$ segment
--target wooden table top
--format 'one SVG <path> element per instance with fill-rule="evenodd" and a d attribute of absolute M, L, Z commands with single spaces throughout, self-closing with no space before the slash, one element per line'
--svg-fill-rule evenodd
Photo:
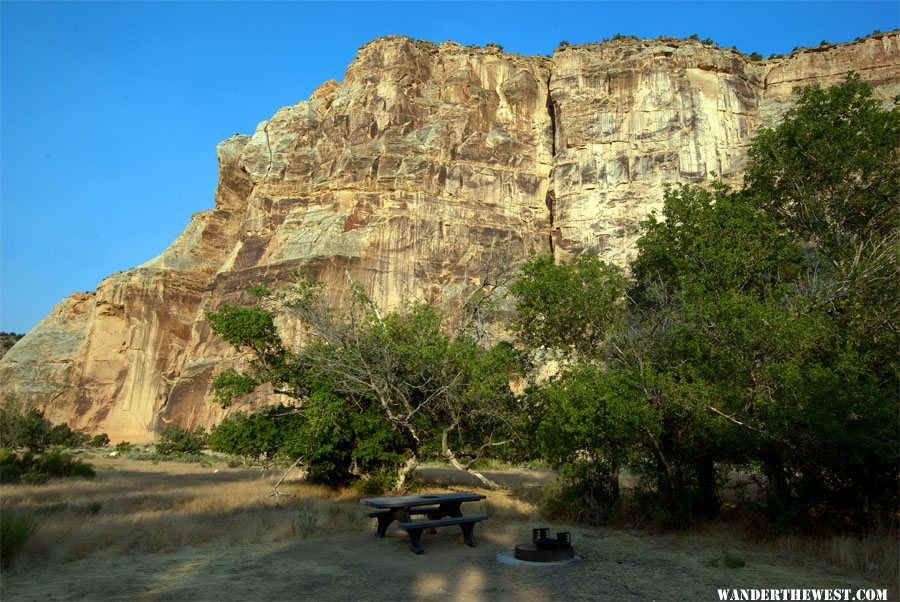
<path fill-rule="evenodd" d="M 424 506 L 425 505 L 474 501 L 485 499 L 485 495 L 468 492 L 452 492 L 454 493 L 434 494 L 427 494 L 415 496 L 403 496 L 372 498 L 361 499 L 360 503 L 377 508 L 390 508 Z"/>

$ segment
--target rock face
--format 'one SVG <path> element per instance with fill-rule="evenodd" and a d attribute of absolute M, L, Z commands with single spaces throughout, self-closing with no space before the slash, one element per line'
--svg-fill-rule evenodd
<path fill-rule="evenodd" d="M 473 48 L 451 43 L 434 44 L 397 37 L 380 38 L 362 47 L 341 83 L 327 81 L 307 100 L 280 110 L 251 136 L 236 136 L 218 145 L 219 175 L 215 209 L 194 215 L 184 232 L 155 260 L 103 280 L 95 292 L 69 296 L 0 360 L 0 391 L 42 407 L 51 420 L 130 442 L 150 441 L 166 423 L 210 426 L 225 413 L 209 402 L 211 378 L 236 353 L 212 336 L 204 316 L 224 302 L 242 302 L 247 287 L 261 282 L 280 283 L 301 267 L 339 292 L 350 277 L 363 283 L 379 303 L 389 308 L 411 298 L 436 303 L 452 301 L 470 284 L 477 284 L 491 264 L 523 258 L 532 250 L 552 249 L 562 256 L 589 251 L 625 266 L 633 256 L 639 219 L 660 206 L 665 183 L 701 181 L 714 173 L 738 184 L 750 138 L 759 127 L 774 125 L 790 105 L 794 85 L 838 83 L 850 69 L 860 73 L 886 103 L 900 92 L 900 37 L 895 31 L 853 43 L 800 50 L 780 59 L 752 63 L 741 53 L 684 39 L 620 40 L 558 49 L 552 59 L 503 53 L 499 47 Z"/>

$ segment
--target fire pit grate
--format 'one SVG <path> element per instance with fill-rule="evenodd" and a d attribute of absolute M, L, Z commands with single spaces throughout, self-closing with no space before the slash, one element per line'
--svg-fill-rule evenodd
<path fill-rule="evenodd" d="M 514 559 L 530 562 L 559 562 L 575 558 L 574 550 L 571 544 L 571 534 L 567 532 L 559 532 L 555 539 L 549 537 L 549 528 L 534 528 L 532 534 L 532 542 L 515 545 Z"/>

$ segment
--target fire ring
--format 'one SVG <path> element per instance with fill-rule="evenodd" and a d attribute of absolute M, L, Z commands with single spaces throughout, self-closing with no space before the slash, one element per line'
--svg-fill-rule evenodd
<path fill-rule="evenodd" d="M 575 558 L 574 550 L 571 544 L 571 534 L 567 532 L 559 532 L 555 540 L 549 537 L 549 529 L 543 528 L 534 528 L 532 542 L 515 545 L 514 559 L 529 562 L 559 562 Z"/>

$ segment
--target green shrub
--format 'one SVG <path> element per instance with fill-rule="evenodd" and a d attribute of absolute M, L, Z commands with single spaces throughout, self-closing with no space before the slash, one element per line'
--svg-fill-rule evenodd
<path fill-rule="evenodd" d="M 13 399 L 0 406 L 0 446 L 9 449 L 13 449 L 25 447 L 37 451 L 41 450 L 47 445 L 52 426 L 51 422 L 45 418 L 42 412 L 34 408 L 26 410 L 21 402 Z"/>
<path fill-rule="evenodd" d="M 7 450 L 0 451 L 0 482 L 9 483 L 41 483 L 55 477 L 77 477 L 90 478 L 96 475 L 92 466 L 83 462 L 60 449 L 54 449 L 42 455 L 29 451 L 20 456 L 14 452 Z"/>
<path fill-rule="evenodd" d="M 352 483 L 360 472 L 368 476 L 360 485 L 367 494 L 382 493 L 395 483 L 397 466 L 403 463 L 396 451 L 396 440 L 390 428 L 373 409 L 351 411 L 341 397 L 326 389 L 318 389 L 310 395 L 310 403 L 301 408 L 282 405 L 265 406 L 251 415 L 237 411 L 211 430 L 208 443 L 213 450 L 240 456 L 252 460 L 262 459 L 268 462 L 281 458 L 295 459 L 300 457 L 309 471 L 307 478 L 310 482 L 336 486 Z"/>
<path fill-rule="evenodd" d="M 284 453 L 283 448 L 302 433 L 304 418 L 299 409 L 279 404 L 280 405 L 266 406 L 249 415 L 243 412 L 236 412 L 211 429 L 208 441 L 210 449 L 250 459 L 263 459 L 270 462 L 280 453 Z"/>
<path fill-rule="evenodd" d="M 8 449 L 0 449 L 0 482 L 7 483 L 15 483 L 20 482 L 23 469 L 16 454 Z"/>
<path fill-rule="evenodd" d="M 100 435 L 96 436 L 93 440 L 86 434 L 73 431 L 66 422 L 55 425 L 45 418 L 43 412 L 35 408 L 26 409 L 22 403 L 16 400 L 11 400 L 0 406 L 0 446 L 9 449 L 27 448 L 33 451 L 41 451 L 47 446 L 59 446 L 71 448 L 83 447 L 88 444 L 97 445 Z"/>
<path fill-rule="evenodd" d="M 67 477 L 71 476 L 89 478 L 95 476 L 95 472 L 92 466 L 83 462 L 82 461 L 59 449 L 54 449 L 44 455 L 40 463 L 40 472 L 46 474 L 50 477 Z"/>
<path fill-rule="evenodd" d="M 37 525 L 34 521 L 27 517 L 4 511 L 6 512 L 0 513 L 0 561 L 3 565 L 7 565 L 12 559 L 24 546 L 35 530 Z"/>
<path fill-rule="evenodd" d="M 202 427 L 198 427 L 191 431 L 180 427 L 176 425 L 171 425 L 163 430 L 160 434 L 160 440 L 156 446 L 156 450 L 159 454 L 168 455 L 198 454 L 206 445 L 207 434 Z"/>
<path fill-rule="evenodd" d="M 82 447 L 87 443 L 89 439 L 88 435 L 71 430 L 66 422 L 54 426 L 49 430 L 48 441 L 49 445 L 61 446 L 72 448 Z"/>
<path fill-rule="evenodd" d="M 390 490 L 396 482 L 396 470 L 382 469 L 371 474 L 365 479 L 360 479 L 353 483 L 354 490 L 361 495 L 373 496 L 382 494 Z M 409 491 L 409 486 L 406 490 Z"/>
<path fill-rule="evenodd" d="M 16 344 L 25 335 L 12 332 L 0 332 L 0 358 Z"/>
<path fill-rule="evenodd" d="M 108 445 L 110 441 L 109 436 L 105 433 L 100 433 L 92 437 L 90 443 L 91 447 L 102 447 Z"/>

